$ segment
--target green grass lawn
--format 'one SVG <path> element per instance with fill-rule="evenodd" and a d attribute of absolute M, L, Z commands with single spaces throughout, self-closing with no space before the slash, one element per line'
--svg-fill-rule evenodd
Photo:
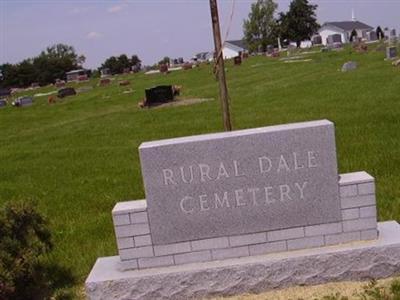
<path fill-rule="evenodd" d="M 67 98 L 54 105 L 47 105 L 47 97 L 37 97 L 33 106 L 18 109 L 10 106 L 0 110 L 0 204 L 14 199 L 34 199 L 50 221 L 56 246 L 53 257 L 72 269 L 82 283 L 98 256 L 117 255 L 111 216 L 111 210 L 117 201 L 144 198 L 137 146 L 144 141 L 223 131 L 218 96 L 218 87 L 210 64 L 188 71 L 178 71 L 165 75 L 148 75 L 140 74 L 120 76 L 131 80 L 132 95 L 121 93 L 128 87 L 119 87 L 116 80 L 108 87 L 96 87 L 91 91 Z M 234 129 L 251 128 L 276 124 L 327 118 L 335 122 L 340 173 L 365 170 L 376 178 L 379 220 L 400 220 L 400 68 L 393 67 L 384 58 L 384 52 L 355 53 L 347 49 L 340 52 L 317 53 L 306 56 L 314 60 L 310 62 L 287 63 L 267 57 L 251 57 L 239 67 L 234 67 L 231 61 L 226 63 L 232 115 Z M 182 97 L 214 98 L 216 100 L 193 105 L 152 109 L 141 109 L 136 105 L 144 96 L 144 89 L 157 84 L 182 84 Z M 346 73 L 339 72 L 341 65 L 350 59 L 358 62 L 358 70 Z M 27 93 L 47 92 L 54 88 L 47 87 Z M 96 85 L 98 79 L 78 86 Z"/>

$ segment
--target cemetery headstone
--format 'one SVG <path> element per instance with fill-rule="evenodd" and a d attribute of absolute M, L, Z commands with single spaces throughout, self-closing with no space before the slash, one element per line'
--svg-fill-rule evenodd
<path fill-rule="evenodd" d="M 272 51 L 271 57 L 276 58 L 278 58 L 280 56 L 280 52 L 278 51 L 274 51 L 273 53 Z"/>
<path fill-rule="evenodd" d="M 63 98 L 69 96 L 76 95 L 76 93 L 75 89 L 71 87 L 67 87 L 67 88 L 60 89 L 57 94 L 58 98 Z"/>
<path fill-rule="evenodd" d="M 18 98 L 11 104 L 16 107 L 20 107 L 31 106 L 33 103 L 33 97 L 27 96 L 23 96 Z"/>
<path fill-rule="evenodd" d="M 389 42 L 391 45 L 395 45 L 397 42 L 396 30 L 395 29 L 391 29 L 393 30 L 390 30 L 389 35 Z"/>
<path fill-rule="evenodd" d="M 274 46 L 272 45 L 267 45 L 267 55 L 272 55 L 272 54 L 274 51 Z"/>
<path fill-rule="evenodd" d="M 345 63 L 344 63 L 341 70 L 343 71 L 341 72 L 345 72 L 355 70 L 357 67 L 357 63 L 353 61 L 349 61 Z"/>
<path fill-rule="evenodd" d="M 93 89 L 93 87 L 91 86 L 85 86 L 78 88 L 76 91 L 76 93 L 79 93 L 77 94 L 87 92 Z"/>
<path fill-rule="evenodd" d="M 2 98 L 6 98 L 10 96 L 11 96 L 11 89 L 7 88 L 0 88 L 0 97 Z"/>
<path fill-rule="evenodd" d="M 83 74 L 78 76 L 78 81 L 87 81 L 88 79 L 88 75 L 87 74 Z"/>
<path fill-rule="evenodd" d="M 389 47 L 387 47 L 386 50 L 386 58 L 390 60 L 391 60 L 397 57 L 397 48 L 393 46 Z"/>
<path fill-rule="evenodd" d="M 173 90 L 171 85 L 165 85 L 161 86 L 158 86 L 151 88 L 145 90 L 146 99 L 145 104 L 147 106 L 155 105 L 156 104 L 165 103 L 173 100 L 174 98 Z"/>
<path fill-rule="evenodd" d="M 287 51 L 287 56 L 291 56 L 295 51 L 296 50 L 296 46 L 290 44 L 289 46 L 288 44 Z"/>
<path fill-rule="evenodd" d="M 242 59 L 240 55 L 236 56 L 234 58 L 234 65 L 239 66 L 237 65 L 241 65 L 242 61 Z"/>
<path fill-rule="evenodd" d="M 119 82 L 119 86 L 126 86 L 130 84 L 130 81 L 128 80 L 123 80 Z"/>
<path fill-rule="evenodd" d="M 108 78 L 101 78 L 99 84 L 99 86 L 106 86 L 110 84 L 111 82 L 112 81 Z"/>
<path fill-rule="evenodd" d="M 370 41 L 376 41 L 378 40 L 377 36 L 376 31 L 369 31 L 367 34 L 367 40 Z"/>
<path fill-rule="evenodd" d="M 7 102 L 6 99 L 0 99 L 0 108 L 6 107 L 7 106 Z"/>

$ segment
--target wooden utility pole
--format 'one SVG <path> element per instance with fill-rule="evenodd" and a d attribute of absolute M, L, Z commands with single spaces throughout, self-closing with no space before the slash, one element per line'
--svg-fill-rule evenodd
<path fill-rule="evenodd" d="M 225 131 L 231 131 L 232 127 L 230 117 L 230 112 L 228 96 L 228 91 L 226 82 L 224 62 L 223 58 L 221 38 L 219 20 L 217 4 L 217 0 L 210 0 L 211 17 L 212 21 L 213 32 L 215 48 L 215 62 L 217 69 L 217 73 L 219 84 L 219 93 L 223 115 L 223 119 L 224 127 Z"/>

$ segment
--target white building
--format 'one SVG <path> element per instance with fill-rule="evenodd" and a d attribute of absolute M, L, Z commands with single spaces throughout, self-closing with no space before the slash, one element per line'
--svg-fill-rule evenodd
<path fill-rule="evenodd" d="M 202 53 L 197 53 L 191 60 L 195 62 L 204 62 L 208 61 L 209 62 L 213 61 L 214 57 L 214 52 L 200 52 Z"/>
<path fill-rule="evenodd" d="M 331 22 L 324 23 L 318 31 L 319 35 L 321 36 L 323 45 L 326 45 L 327 43 L 328 36 L 335 34 L 341 34 L 342 43 L 348 43 L 350 40 L 351 33 L 354 29 L 357 33 L 357 37 L 366 38 L 367 32 L 372 31 L 374 28 L 364 23 L 355 20 L 353 21 Z"/>
<path fill-rule="evenodd" d="M 225 41 L 222 52 L 223 52 L 223 58 L 226 59 L 230 59 L 235 57 L 239 55 L 240 51 L 241 53 L 248 52 L 248 50 L 243 40 L 233 40 L 231 41 Z"/>

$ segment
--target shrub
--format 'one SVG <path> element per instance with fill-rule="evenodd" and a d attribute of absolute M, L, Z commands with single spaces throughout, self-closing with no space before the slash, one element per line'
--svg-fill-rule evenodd
<path fill-rule="evenodd" d="M 0 300 L 30 300 L 49 299 L 59 292 L 59 290 L 72 284 L 74 279 L 70 271 L 64 267 L 50 261 L 47 256 L 53 248 L 53 245 L 47 221 L 37 212 L 35 206 L 29 203 L 19 202 L 6 204 L 0 211 Z"/>

